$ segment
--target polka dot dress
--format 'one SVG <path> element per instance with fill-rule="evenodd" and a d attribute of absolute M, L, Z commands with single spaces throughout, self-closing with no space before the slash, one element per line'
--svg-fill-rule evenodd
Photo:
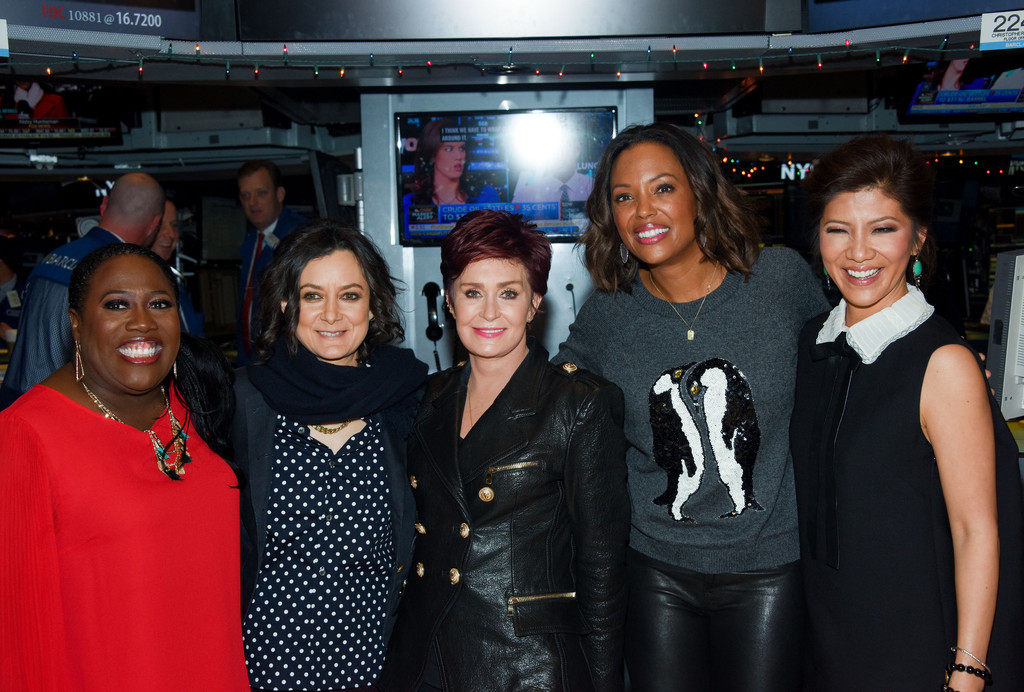
<path fill-rule="evenodd" d="M 383 637 L 389 575 L 393 561 L 387 481 L 379 425 L 372 420 L 336 453 L 310 437 L 306 426 L 279 415 L 275 436 L 275 458 L 269 507 L 266 558 L 258 574 L 256 590 L 244 624 L 245 649 L 251 686 L 265 690 L 340 690 L 373 684 L 382 668 L 385 651 Z"/>

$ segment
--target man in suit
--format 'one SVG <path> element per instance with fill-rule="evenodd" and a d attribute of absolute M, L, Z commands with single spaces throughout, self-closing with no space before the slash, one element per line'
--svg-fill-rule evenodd
<path fill-rule="evenodd" d="M 285 192 L 280 170 L 273 162 L 264 160 L 250 160 L 239 168 L 237 175 L 240 202 L 244 213 L 250 225 L 241 247 L 241 265 L 239 287 L 238 349 L 238 365 L 247 363 L 251 355 L 251 345 L 257 333 L 254 321 L 258 299 L 258 286 L 259 274 L 271 261 L 273 252 L 280 240 L 306 220 L 302 215 L 284 207 Z"/>

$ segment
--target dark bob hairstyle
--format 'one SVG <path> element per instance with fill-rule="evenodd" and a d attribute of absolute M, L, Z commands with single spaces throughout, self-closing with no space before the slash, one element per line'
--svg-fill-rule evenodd
<path fill-rule="evenodd" d="M 541 296 L 546 294 L 552 254 L 550 242 L 534 225 L 525 221 L 522 216 L 505 211 L 491 210 L 475 210 L 461 217 L 454 228 L 444 240 L 441 249 L 441 271 L 446 293 L 450 292 L 455 281 L 470 263 L 486 259 L 501 259 L 521 263 L 526 270 L 532 291 Z"/>
<path fill-rule="evenodd" d="M 291 353 L 296 353 L 299 345 L 296 332 L 300 307 L 300 280 L 302 272 L 310 261 L 341 251 L 353 253 L 368 283 L 370 309 L 374 317 L 370 322 L 365 340 L 359 347 L 357 357 L 360 362 L 365 361 L 376 346 L 387 343 L 403 341 L 404 337 L 400 310 L 397 301 L 396 279 L 390 275 L 388 265 L 374 244 L 359 231 L 332 219 L 321 219 L 309 222 L 282 239 L 271 262 L 261 273 L 259 285 L 259 334 L 254 345 L 257 362 L 265 361 L 270 355 L 275 341 L 284 338 Z"/>
<path fill-rule="evenodd" d="M 827 153 L 817 162 L 804 184 L 808 197 L 808 211 L 815 233 L 828 204 L 839 194 L 875 188 L 899 204 L 901 209 L 913 223 L 915 231 L 925 231 L 925 239 L 918 256 L 922 263 L 926 278 L 935 265 L 935 242 L 927 231 L 931 223 L 934 173 L 921 154 L 915 151 L 908 141 L 894 139 L 884 135 L 870 135 L 851 139 Z M 907 269 L 907 281 L 913 282 L 911 263 Z"/>
<path fill-rule="evenodd" d="M 697 242 L 706 258 L 722 265 L 729 271 L 742 273 L 747 279 L 758 255 L 761 241 L 761 227 L 744 194 L 726 178 L 708 147 L 695 137 L 671 124 L 656 123 L 629 127 L 608 144 L 599 161 L 595 174 L 594 186 L 586 204 L 590 224 L 579 240 L 585 248 L 585 263 L 598 290 L 630 292 L 632 282 L 640 268 L 637 259 L 630 255 L 626 263 L 621 262 L 619 250 L 621 239 L 614 221 L 611 190 L 612 172 L 620 153 L 642 143 L 655 143 L 669 148 L 682 166 L 695 199 L 697 211 L 694 226 Z"/>

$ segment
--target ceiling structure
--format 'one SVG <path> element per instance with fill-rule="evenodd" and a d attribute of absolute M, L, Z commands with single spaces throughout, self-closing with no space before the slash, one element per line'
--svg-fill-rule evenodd
<path fill-rule="evenodd" d="M 141 167 L 170 175 L 187 161 L 190 174 L 219 174 L 256 155 L 285 161 L 311 149 L 344 156 L 359 146 L 360 94 L 368 92 L 465 92 L 654 87 L 656 117 L 686 127 L 730 154 L 744 157 L 813 155 L 856 133 L 882 131 L 910 137 L 920 149 L 938 152 L 968 150 L 977 154 L 1024 151 L 1024 121 L 903 122 L 898 111 L 908 74 L 920 75 L 922 62 L 979 56 L 980 16 L 820 34 L 785 33 L 690 36 L 425 41 L 184 41 L 145 36 L 8 25 L 11 59 L 0 67 L 0 75 L 100 85 L 132 116 L 124 119 L 124 143 L 116 147 L 24 150 L 0 149 L 0 177 L 47 176 L 89 173 L 98 169 Z"/>

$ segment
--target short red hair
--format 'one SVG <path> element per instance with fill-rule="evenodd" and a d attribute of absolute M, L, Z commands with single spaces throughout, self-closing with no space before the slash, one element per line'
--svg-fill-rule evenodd
<path fill-rule="evenodd" d="M 501 259 L 521 263 L 527 272 L 530 287 L 534 293 L 542 296 L 546 294 L 552 254 L 550 243 L 544 235 L 535 225 L 524 220 L 522 216 L 504 211 L 486 209 L 473 211 L 460 218 L 453 229 L 444 240 L 441 247 L 441 270 L 446 292 L 450 292 L 455 281 L 471 262 L 487 259 Z"/>

